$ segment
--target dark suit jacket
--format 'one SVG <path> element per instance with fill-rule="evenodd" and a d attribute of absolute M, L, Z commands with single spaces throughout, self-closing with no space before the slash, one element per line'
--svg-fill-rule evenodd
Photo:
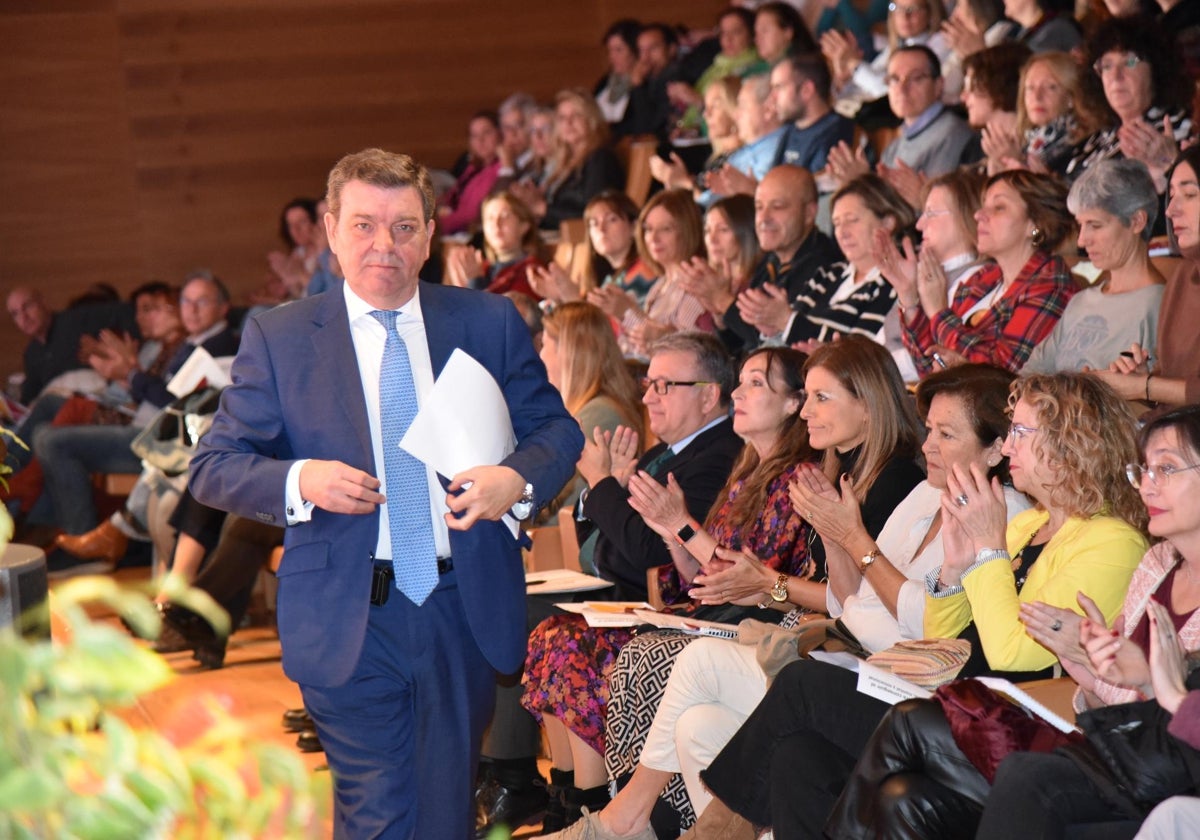
<path fill-rule="evenodd" d="M 200 502 L 270 524 L 285 524 L 285 478 L 294 460 L 305 458 L 338 460 L 376 476 L 366 408 L 341 285 L 322 295 L 278 307 L 252 319 L 244 327 L 241 349 L 214 423 L 192 463 L 191 489 Z M 501 296 L 421 283 L 419 291 L 433 370 L 436 377 L 455 348 L 461 348 L 486 367 L 503 389 L 518 443 L 515 451 L 503 461 L 534 485 L 536 506 L 551 500 L 572 474 L 582 446 L 582 436 L 534 352 L 527 329 L 511 303 Z M 378 534 L 378 514 L 346 515 L 315 509 L 311 520 L 286 529 L 284 558 L 279 572 L 278 617 L 285 673 L 300 684 L 332 687 L 346 682 L 359 659 L 367 627 L 373 560 Z M 480 521 L 467 532 L 450 531 L 451 548 L 465 621 L 485 657 L 499 672 L 512 673 L 522 664 L 526 648 L 524 580 L 519 546 L 502 522 Z"/>
<path fill-rule="evenodd" d="M 601 532 L 595 548 L 594 561 L 601 576 L 616 583 L 613 597 L 617 600 L 644 600 L 647 594 L 646 570 L 671 563 L 670 553 L 663 541 L 628 504 L 628 492 L 612 477 L 599 481 L 589 492 L 582 508 L 583 515 Z M 668 473 L 673 474 L 684 493 L 689 515 L 703 523 L 730 474 L 744 443 L 733 430 L 731 421 L 727 420 L 699 436 L 658 471 L 664 485 Z M 666 444 L 660 444 L 647 452 L 638 464 L 640 469 L 664 451 Z"/>

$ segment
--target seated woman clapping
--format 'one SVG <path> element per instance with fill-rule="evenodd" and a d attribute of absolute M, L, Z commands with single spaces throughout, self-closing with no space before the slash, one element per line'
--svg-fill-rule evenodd
<path fill-rule="evenodd" d="M 1199 301 L 1196 288 L 1200 282 L 1200 144 L 1182 152 L 1169 173 L 1169 200 L 1166 207 L 1167 225 L 1173 250 L 1184 258 L 1167 284 L 1160 311 L 1156 346 L 1135 344 L 1110 363 L 1109 370 L 1097 373 L 1125 399 L 1179 405 L 1200 401 L 1200 332 L 1195 328 Z"/>
<path fill-rule="evenodd" d="M 927 374 L 939 358 L 945 365 L 961 360 L 997 364 L 1015 372 L 1020 369 L 1035 346 L 1050 333 L 1077 288 L 1062 259 L 1054 253 L 1070 231 L 1070 218 L 1066 211 L 1066 188 L 1058 179 L 1021 170 L 1010 170 L 989 178 L 982 207 L 976 214 L 979 253 L 994 261 L 960 285 L 951 304 L 947 304 L 947 280 L 939 264 L 924 259 L 918 267 L 917 301 L 910 296 L 899 301 L 904 340 L 920 373 Z"/>
<path fill-rule="evenodd" d="M 894 484 L 887 475 L 868 487 L 860 483 L 845 486 L 840 502 L 817 498 L 834 487 L 828 478 L 817 479 L 810 469 L 790 494 L 803 511 L 811 504 L 829 574 L 826 602 L 828 613 L 842 622 L 842 636 L 852 636 L 869 652 L 885 649 L 902 638 L 921 638 L 925 601 L 923 576 L 942 561 L 940 500 L 950 466 L 971 463 L 1006 477 L 1006 461 L 999 452 L 1007 422 L 1005 407 L 1011 375 L 995 368 L 967 365 L 931 377 L 921 384 L 917 402 L 929 430 L 923 449 L 930 474 L 897 505 Z M 639 648 L 652 647 L 635 679 L 612 683 L 606 764 L 613 779 L 633 771 L 631 780 L 599 817 L 605 825 L 628 834 L 645 823 L 659 796 L 678 811 L 686 827 L 710 800 L 698 776 L 766 692 L 768 675 L 757 661 L 755 646 L 716 639 L 698 639 L 682 648 L 663 690 L 653 695 L 643 685 L 661 679 L 663 646 L 638 638 L 623 649 L 615 668 L 617 678 L 634 667 Z M 1030 505 L 1017 490 L 1006 489 L 1012 515 Z M 885 406 L 868 397 L 874 418 L 884 423 Z M 871 463 L 876 444 L 867 443 L 859 464 Z M 817 363 L 831 351 L 822 350 L 812 358 Z M 872 557 L 864 568 L 860 558 Z"/>
<path fill-rule="evenodd" d="M 704 236 L 707 258 L 696 257 L 682 264 L 680 268 L 684 288 L 703 305 L 718 329 L 724 329 L 724 314 L 734 302 L 738 294 L 747 284 L 760 259 L 761 254 L 755 231 L 755 213 L 753 199 L 744 195 L 734 195 L 717 201 L 706 211 L 704 226 Z"/>
<path fill-rule="evenodd" d="M 640 359 L 646 359 L 650 347 L 657 339 L 674 332 L 692 330 L 713 331 L 713 322 L 697 299 L 687 291 L 680 268 L 685 262 L 703 254 L 703 234 L 700 212 L 689 194 L 681 190 L 667 190 L 654 195 L 641 210 L 636 229 L 637 249 L 646 265 L 659 274 L 645 296 L 644 304 L 639 305 L 633 295 L 611 284 L 589 292 L 587 300 L 603 310 L 619 324 L 619 343 L 626 355 Z"/>
<path fill-rule="evenodd" d="M 1074 608 L 1078 591 L 1088 591 L 1106 621 L 1116 615 L 1146 543 L 1141 531 L 1146 513 L 1125 477 L 1124 464 L 1137 458 L 1133 416 L 1112 390 L 1085 373 L 1018 378 L 1009 397 L 1013 420 L 1001 452 L 1007 456 L 1014 485 L 1037 501 L 1037 508 L 1015 516 L 1005 528 L 1006 506 L 998 482 L 990 482 L 979 468 L 951 470 L 941 504 L 944 563 L 928 574 L 924 626 L 926 637 L 970 639 L 973 649 L 961 676 L 993 672 L 1015 681 L 1047 676 L 1057 657 L 1027 634 L 1020 618 L 1021 606 L 1036 601 L 1063 608 Z M 820 837 L 838 794 L 890 704 L 857 692 L 855 674 L 824 662 L 799 661 L 783 669 L 760 704 L 701 777 L 724 806 L 701 819 L 738 819 L 774 827 L 778 837 Z M 770 784 L 763 783 L 764 768 L 770 768 Z"/>
<path fill-rule="evenodd" d="M 672 564 L 659 576 L 666 603 L 685 603 L 698 571 L 728 569 L 718 586 L 706 585 L 701 594 L 713 604 L 688 610 L 697 618 L 721 618 L 754 612 L 779 575 L 790 576 L 789 596 L 812 610 L 824 603 L 823 568 L 809 552 L 809 530 L 787 500 L 787 487 L 800 465 L 814 458 L 800 413 L 803 355 L 789 348 L 773 348 L 751 355 L 743 365 L 735 394 L 733 428 L 746 442 L 741 458 L 703 526 L 691 520 L 672 476 L 665 488 L 646 472 L 629 477 L 630 504 L 638 511 L 654 511 L 647 521 L 671 546 Z M 559 615 L 540 623 L 531 636 L 523 680 L 526 689 L 521 703 L 546 726 L 557 780 L 573 771 L 573 788 L 568 791 L 568 812 L 578 819 L 581 806 L 597 807 L 607 801 L 604 766 L 604 727 L 609 675 L 615 656 L 633 634 L 628 628 L 591 628 L 579 615 Z M 717 545 L 730 549 L 724 559 L 714 556 Z"/>
<path fill-rule="evenodd" d="M 587 260 L 581 276 L 573 277 L 556 263 L 534 268 L 529 272 L 529 283 L 537 294 L 552 304 L 583 299 L 591 289 L 612 286 L 631 295 L 640 307 L 655 280 L 653 271 L 641 260 L 635 240 L 635 232 L 639 209 L 625 193 L 617 190 L 605 190 L 590 200 L 586 206 L 583 217 L 587 228 Z"/>
<path fill-rule="evenodd" d="M 919 256 L 909 239 L 903 240 L 903 254 L 897 246 L 896 238 L 881 230 L 875 233 L 874 254 L 882 275 L 895 291 L 898 303 L 889 313 L 884 325 L 884 343 L 892 354 L 905 380 L 911 382 L 919 379 L 918 366 L 926 367 L 929 360 L 913 357 L 904 343 L 901 325 L 904 310 L 920 304 L 919 277 L 932 277 L 935 273 L 932 268 L 920 270 L 921 260 L 939 265 L 946 283 L 944 304 L 952 301 L 960 285 L 983 266 L 984 261 L 976 252 L 977 228 L 976 217 L 985 178 L 974 171 L 961 169 L 930 180 L 926 185 L 923 208 L 916 222 L 916 230 L 922 235 Z"/>
<path fill-rule="evenodd" d="M 1000 767 L 994 788 L 955 743 L 940 707 L 930 701 L 909 701 L 890 711 L 875 734 L 831 820 L 832 836 L 861 836 L 862 831 L 878 837 L 910 836 L 909 830 L 919 831 L 922 837 L 958 837 L 973 834 L 982 812 L 986 814 L 979 837 L 1062 837 L 1068 825 L 1116 820 L 1123 815 L 1072 758 L 1056 754 L 1014 753 Z M 1020 613 L 1030 636 L 1053 652 L 1079 684 L 1075 700 L 1076 710 L 1127 703 L 1156 695 L 1146 656 L 1156 633 L 1176 634 L 1185 651 L 1200 649 L 1200 585 L 1193 580 L 1200 526 L 1194 514 L 1200 479 L 1193 470 L 1200 465 L 1200 407 L 1190 406 L 1156 418 L 1142 430 L 1139 449 L 1143 462 L 1128 465 L 1129 482 L 1137 487 L 1149 515 L 1149 534 L 1163 540 L 1150 549 L 1134 572 L 1122 609 L 1110 632 L 1103 616 L 1082 589 L 1078 599 L 1088 615 L 1038 602 L 1023 604 Z M 1038 785 L 1061 791 L 1051 802 L 1035 793 Z M 897 830 L 897 816 L 910 823 L 904 831 Z M 937 808 L 923 808 L 934 795 Z M 931 763 L 922 757 L 935 753 L 940 757 Z"/>
<path fill-rule="evenodd" d="M 1102 161 L 1092 166 L 1072 185 L 1067 204 L 1079 226 L 1078 244 L 1086 250 L 1091 263 L 1102 272 L 1094 284 L 1073 296 L 1051 333 L 1034 349 L 1021 371 L 1025 373 L 1051 373 L 1060 370 L 1102 369 L 1134 343 L 1142 347 L 1155 347 L 1164 279 L 1149 257 L 1148 240 L 1157 215 L 1159 203 L 1151 177 L 1142 162 L 1123 159 Z"/>
<path fill-rule="evenodd" d="M 516 292 L 539 298 L 528 282 L 529 272 L 545 265 L 538 254 L 540 243 L 534 218 L 526 205 L 511 192 L 504 190 L 492 194 L 483 200 L 481 207 L 485 253 L 481 254 L 468 246 L 456 246 L 447 254 L 445 284 L 468 288 L 484 289 L 497 294 Z"/>

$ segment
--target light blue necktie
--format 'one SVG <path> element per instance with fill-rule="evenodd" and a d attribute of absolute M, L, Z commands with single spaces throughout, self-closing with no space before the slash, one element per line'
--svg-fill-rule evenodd
<path fill-rule="evenodd" d="M 416 605 L 422 605 L 438 582 L 436 551 L 432 525 L 426 466 L 398 445 L 417 413 L 418 403 L 407 348 L 396 329 L 397 312 L 375 310 L 369 313 L 384 326 L 387 333 L 379 379 L 381 433 L 383 446 L 392 561 L 397 587 Z"/>

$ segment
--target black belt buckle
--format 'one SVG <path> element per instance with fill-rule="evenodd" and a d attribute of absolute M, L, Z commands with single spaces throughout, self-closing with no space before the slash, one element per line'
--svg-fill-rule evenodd
<path fill-rule="evenodd" d="M 374 606 L 381 606 L 387 603 L 390 591 L 394 586 L 394 570 L 389 566 L 375 565 L 373 569 L 370 604 Z"/>

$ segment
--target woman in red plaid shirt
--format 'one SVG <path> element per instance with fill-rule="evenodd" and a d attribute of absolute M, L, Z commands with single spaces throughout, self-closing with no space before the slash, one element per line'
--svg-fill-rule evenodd
<path fill-rule="evenodd" d="M 937 257 L 923 251 L 916 262 L 918 300 L 899 299 L 904 340 L 922 377 L 935 368 L 963 361 L 992 364 L 1018 373 L 1034 347 L 1052 330 L 1078 286 L 1055 251 L 1071 230 L 1071 218 L 1066 207 L 1067 187 L 1055 177 L 1012 169 L 989 178 L 982 207 L 976 214 L 979 253 L 992 261 L 960 285 L 951 304 L 947 306 L 947 280 Z"/>

